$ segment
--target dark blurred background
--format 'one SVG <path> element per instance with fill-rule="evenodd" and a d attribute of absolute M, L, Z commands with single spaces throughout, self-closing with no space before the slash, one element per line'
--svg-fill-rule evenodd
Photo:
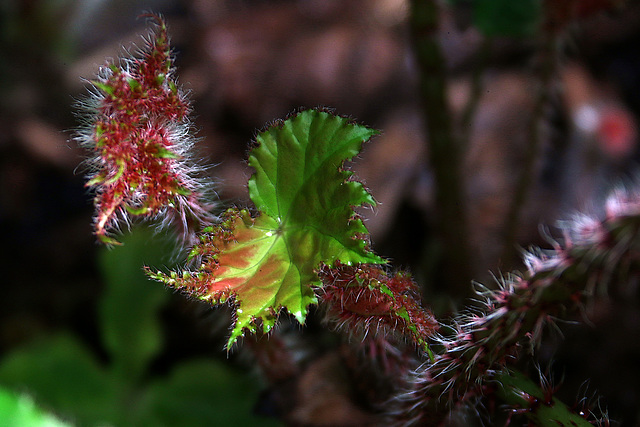
<path fill-rule="evenodd" d="M 403 0 L 148 0 L 4 0 L 0 8 L 0 231 L 2 237 L 0 317 L 0 357 L 37 337 L 68 329 L 104 360 L 107 356 L 99 338 L 96 307 L 105 283 L 95 263 L 100 249 L 92 234 L 92 203 L 83 181 L 83 151 L 71 140 L 78 123 L 74 105 L 87 95 L 87 83 L 107 58 L 115 58 L 134 47 L 148 31 L 140 13 L 149 10 L 165 15 L 173 43 L 179 80 L 193 101 L 203 163 L 217 165 L 210 170 L 222 203 L 247 204 L 248 196 L 244 185 L 251 172 L 243 161 L 249 143 L 260 128 L 302 107 L 326 106 L 381 131 L 353 167 L 381 204 L 363 211 L 376 251 L 421 278 L 429 278 L 428 250 L 422 237 L 429 235 L 433 213 L 433 187 L 417 90 L 418 78 L 407 26 L 408 4 Z M 598 205 L 614 185 L 634 180 L 638 157 L 636 124 L 640 108 L 640 3 L 630 1 L 569 22 L 562 28 L 560 64 L 553 79 L 553 96 L 545 107 L 544 141 L 517 237 L 519 246 L 548 245 L 540 236 L 538 224 L 552 224 L 576 210 L 601 213 Z M 477 279 L 490 284 L 492 272 L 519 266 L 501 262 L 501 230 L 526 142 L 526 131 L 537 89 L 534 62 L 537 45 L 535 35 L 486 37 L 474 25 L 472 1 L 445 2 L 440 39 L 450 80 L 449 99 L 452 111 L 461 114 L 471 95 L 475 70 L 481 69 L 481 96 L 472 124 L 463 170 L 467 181 L 473 257 L 469 262 Z M 613 417 L 637 424 L 640 398 L 640 316 L 636 291 L 632 298 L 598 303 L 591 316 L 596 328 L 569 327 L 565 340 L 551 339 L 542 349 L 542 358 L 554 359 L 566 376 L 570 393 L 580 385 L 571 383 L 573 371 L 603 395 Z M 162 313 L 167 343 L 153 368 L 160 373 L 181 360 L 197 356 L 226 358 L 222 348 L 226 327 L 215 326 L 202 307 L 175 294 Z M 425 289 L 431 295 L 446 293 L 446 289 Z"/>

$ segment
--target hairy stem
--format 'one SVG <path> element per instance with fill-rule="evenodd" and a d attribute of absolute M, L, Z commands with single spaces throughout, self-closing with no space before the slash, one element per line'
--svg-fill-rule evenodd
<path fill-rule="evenodd" d="M 618 287 L 635 282 L 640 274 L 640 196 L 636 194 L 615 194 L 607 203 L 607 216 L 603 221 L 585 216 L 564 224 L 565 240 L 562 244 L 556 242 L 554 250 L 531 252 L 525 259 L 529 271 L 521 275 L 511 275 L 503 279 L 500 289 L 494 290 L 479 286 L 476 292 L 482 305 L 457 318 L 451 327 L 451 333 L 436 340 L 434 348 L 441 349 L 433 361 L 420 369 L 409 382 L 412 388 L 398 398 L 401 409 L 397 412 L 405 423 L 418 423 L 429 417 L 430 422 L 438 418 L 445 419 L 453 405 L 483 394 L 485 386 L 494 380 L 500 381 L 505 369 L 527 352 L 532 352 L 540 342 L 544 328 L 559 318 L 572 319 L 583 312 L 586 304 L 598 290 L 614 291 Z M 546 415 L 538 415 L 536 425 L 540 425 Z M 528 411 L 528 417 L 539 412 Z"/>

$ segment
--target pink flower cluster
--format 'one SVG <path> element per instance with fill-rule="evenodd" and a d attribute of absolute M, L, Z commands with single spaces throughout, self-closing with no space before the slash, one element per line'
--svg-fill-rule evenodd
<path fill-rule="evenodd" d="M 118 242 L 110 235 L 122 220 L 127 223 L 134 217 L 161 218 L 166 223 L 175 223 L 187 237 L 196 228 L 210 223 L 209 207 L 203 202 L 203 186 L 195 176 L 200 171 L 188 157 L 193 141 L 190 135 L 191 126 L 189 121 L 190 105 L 184 94 L 177 86 L 172 74 L 172 61 L 166 25 L 159 16 L 151 16 L 157 27 L 140 53 L 139 58 L 121 59 L 118 65 L 112 64 L 102 68 L 94 85 L 93 97 L 87 103 L 89 127 L 77 137 L 94 155 L 90 162 L 94 169 L 86 185 L 95 189 L 96 216 L 94 221 L 95 233 L 102 242 L 113 244 Z"/>

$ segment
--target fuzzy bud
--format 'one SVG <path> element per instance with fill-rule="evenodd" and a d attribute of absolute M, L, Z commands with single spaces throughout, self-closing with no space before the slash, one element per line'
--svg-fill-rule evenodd
<path fill-rule="evenodd" d="M 439 324 L 431 312 L 421 306 L 417 285 L 408 274 L 399 273 L 388 275 L 380 266 L 369 264 L 353 266 L 336 262 L 334 267 L 323 265 L 319 271 L 319 276 L 323 284 L 319 291 L 321 300 L 327 311 L 326 316 L 328 322 L 340 326 L 345 326 L 349 330 L 366 336 L 369 332 L 385 334 L 395 332 L 404 336 L 431 355 L 431 351 L 427 345 L 427 340 L 437 332 Z"/>

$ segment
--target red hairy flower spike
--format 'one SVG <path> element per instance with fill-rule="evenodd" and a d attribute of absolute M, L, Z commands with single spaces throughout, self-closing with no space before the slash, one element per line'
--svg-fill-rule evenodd
<path fill-rule="evenodd" d="M 113 244 L 118 242 L 110 236 L 110 231 L 117 227 L 118 219 L 129 221 L 131 217 L 162 218 L 168 223 L 177 222 L 186 234 L 195 225 L 207 225 L 210 221 L 209 209 L 202 201 L 203 186 L 193 175 L 199 171 L 187 156 L 193 143 L 189 135 L 190 125 L 188 118 L 190 107 L 188 100 L 178 87 L 172 74 L 171 52 L 165 23 L 160 16 L 150 16 L 157 26 L 138 58 L 121 59 L 119 66 L 112 64 L 101 69 L 97 80 L 92 82 L 95 88 L 92 98 L 88 103 L 90 127 L 78 137 L 79 141 L 90 149 L 95 156 L 92 162 L 95 170 L 86 185 L 96 190 L 95 202 L 96 210 L 95 233 L 102 242 Z"/>

